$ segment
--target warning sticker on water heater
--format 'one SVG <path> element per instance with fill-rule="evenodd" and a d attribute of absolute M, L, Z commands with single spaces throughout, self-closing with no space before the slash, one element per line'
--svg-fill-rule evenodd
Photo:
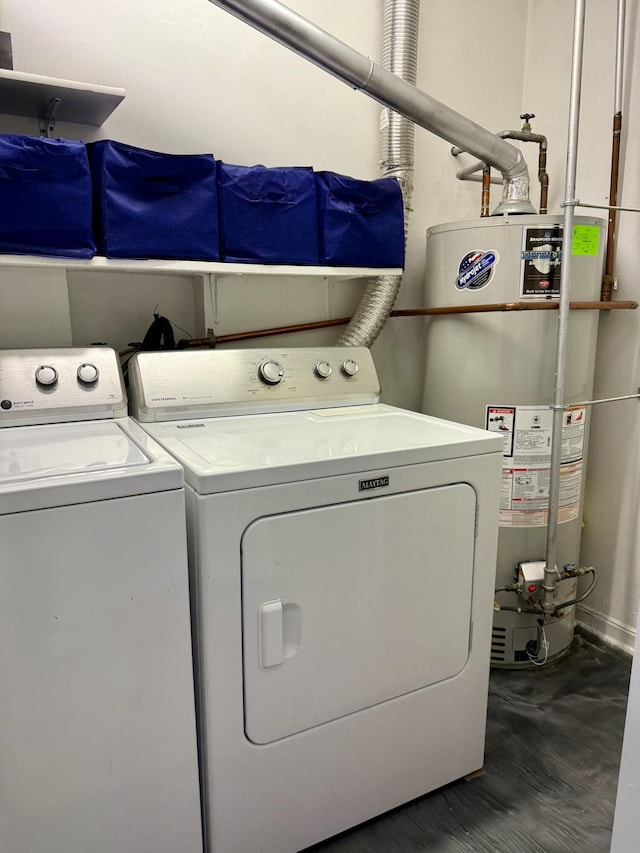
<path fill-rule="evenodd" d="M 543 527 L 548 523 L 548 511 L 553 413 L 548 406 L 501 406 L 487 405 L 485 427 L 490 431 L 500 432 L 504 438 L 500 516 L 500 527 Z M 568 408 L 563 414 L 558 522 L 562 523 L 578 518 L 581 496 L 586 418 L 586 406 Z"/>
<path fill-rule="evenodd" d="M 499 407 L 487 406 L 486 427 L 489 431 L 495 431 L 502 435 L 504 440 L 503 457 L 511 457 L 513 454 L 515 407 Z"/>
<path fill-rule="evenodd" d="M 520 297 L 555 297 L 559 296 L 562 255 L 563 230 L 560 225 L 551 225 L 547 227 L 524 227 L 521 256 Z"/>

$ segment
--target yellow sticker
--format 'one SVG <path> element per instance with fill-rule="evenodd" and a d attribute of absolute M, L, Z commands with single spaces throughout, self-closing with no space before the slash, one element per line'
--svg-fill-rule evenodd
<path fill-rule="evenodd" d="M 600 230 L 598 226 L 590 225 L 577 225 L 573 227 L 572 242 L 572 255 L 577 256 L 597 256 L 599 248 L 599 234 Z"/>

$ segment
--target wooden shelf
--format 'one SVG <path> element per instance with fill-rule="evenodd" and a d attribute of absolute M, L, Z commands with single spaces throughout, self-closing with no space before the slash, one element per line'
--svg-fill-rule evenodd
<path fill-rule="evenodd" d="M 373 278 L 383 275 L 402 275 L 401 268 L 378 268 L 268 265 L 178 260 L 144 260 L 110 259 L 100 256 L 87 260 L 20 255 L 0 255 L 0 267 L 14 267 L 48 269 L 62 269 L 67 271 L 132 273 L 137 274 L 208 275 L 221 277 L 230 276 L 244 276 L 317 277 L 334 279 Z"/>
<path fill-rule="evenodd" d="M 126 94 L 124 89 L 79 82 L 3 69 L 0 69 L 0 113 L 14 115 L 40 118 L 47 115 L 52 101 L 57 98 L 60 102 L 55 112 L 55 120 L 95 126 L 102 125 L 124 98 Z"/>

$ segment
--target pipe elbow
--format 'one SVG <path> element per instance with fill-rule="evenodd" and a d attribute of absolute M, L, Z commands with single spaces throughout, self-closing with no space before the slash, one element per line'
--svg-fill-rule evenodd
<path fill-rule="evenodd" d="M 515 156 L 513 165 L 503 171 L 503 176 L 505 181 L 512 180 L 518 180 L 524 178 L 529 179 L 529 173 L 526 161 L 521 151 L 513 146 Z"/>
<path fill-rule="evenodd" d="M 535 209 L 529 199 L 530 183 L 529 171 L 525 160 L 521 152 L 514 148 L 516 155 L 514 165 L 502 171 L 503 179 L 503 192 L 501 201 L 493 212 L 492 216 L 511 214 L 535 214 Z"/>

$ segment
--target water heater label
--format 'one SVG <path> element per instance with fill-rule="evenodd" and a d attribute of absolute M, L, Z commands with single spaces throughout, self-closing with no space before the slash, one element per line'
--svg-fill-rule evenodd
<path fill-rule="evenodd" d="M 504 442 L 503 453 L 503 457 L 509 458 L 513 456 L 514 424 L 515 414 L 516 410 L 515 407 L 501 407 L 487 406 L 486 426 L 487 430 L 496 432 L 502 435 Z"/>
<path fill-rule="evenodd" d="M 600 227 L 591 225 L 577 225 L 573 227 L 572 242 L 572 255 L 577 256 L 597 256 L 599 252 Z"/>
<path fill-rule="evenodd" d="M 562 225 L 551 225 L 547 227 L 524 227 L 521 256 L 521 268 L 519 298 L 546 297 L 555 297 L 559 296 L 562 255 Z"/>
<path fill-rule="evenodd" d="M 492 250 L 486 251 L 475 250 L 463 256 L 458 265 L 458 274 L 456 280 L 456 290 L 478 290 L 488 285 L 492 278 L 499 259 L 498 253 Z"/>
<path fill-rule="evenodd" d="M 545 527 L 548 522 L 548 512 L 552 426 L 553 415 L 549 406 L 505 406 L 487 405 L 486 410 L 486 429 L 501 433 L 504 438 L 500 516 L 500 527 Z M 579 517 L 582 484 L 586 418 L 586 406 L 576 406 L 565 410 L 562 434 L 559 507 L 558 523 L 568 522 Z"/>

